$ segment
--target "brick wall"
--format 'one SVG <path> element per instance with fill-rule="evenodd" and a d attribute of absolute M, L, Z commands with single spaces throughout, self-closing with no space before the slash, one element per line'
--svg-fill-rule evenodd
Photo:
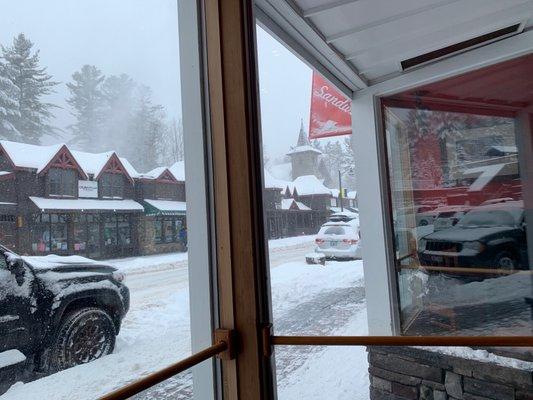
<path fill-rule="evenodd" d="M 370 384 L 370 400 L 453 400 L 457 399 L 472 400 L 533 400 L 533 391 L 532 372 L 479 361 L 470 360 L 415 348 L 397 347 L 368 347 Z"/>

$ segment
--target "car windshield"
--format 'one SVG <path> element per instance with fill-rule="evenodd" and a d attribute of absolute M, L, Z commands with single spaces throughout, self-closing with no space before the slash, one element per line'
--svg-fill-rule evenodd
<path fill-rule="evenodd" d="M 338 226 L 329 226 L 331 227 L 327 227 L 324 231 L 323 234 L 328 235 L 343 235 L 345 234 L 345 230 L 344 227 Z"/>
<path fill-rule="evenodd" d="M 522 211 L 517 209 L 518 210 L 508 210 L 510 211 L 498 210 L 472 211 L 466 214 L 458 224 L 461 227 L 485 227 L 508 226 L 515 226 L 520 217 Z"/>

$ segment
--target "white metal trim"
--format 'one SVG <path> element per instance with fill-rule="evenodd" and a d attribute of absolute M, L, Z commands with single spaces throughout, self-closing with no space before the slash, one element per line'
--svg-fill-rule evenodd
<path fill-rule="evenodd" d="M 200 48 L 202 41 L 200 34 L 201 23 L 199 6 L 200 0 L 178 0 L 181 92 L 186 94 L 183 98 L 182 106 L 184 141 L 186 152 L 185 160 L 186 190 L 187 206 L 188 248 L 191 348 L 193 353 L 204 349 L 212 344 L 214 297 L 211 290 L 213 283 L 211 268 L 211 261 L 208 177 L 206 150 L 207 146 L 203 98 L 204 88 Z M 215 400 L 215 373 L 213 360 L 208 360 L 192 368 L 194 389 L 193 394 L 195 400 Z"/>
<path fill-rule="evenodd" d="M 292 41 L 291 47 L 297 42 L 299 49 L 294 48 L 318 70 L 321 66 L 329 71 L 351 91 L 357 90 L 368 86 L 366 80 L 361 77 L 356 69 L 352 64 L 347 62 L 342 54 L 332 46 L 325 42 L 325 38 L 311 22 L 303 16 L 303 11 L 291 0 L 255 0 L 256 17 L 264 24 L 267 29 L 273 31 L 285 42 Z M 306 52 L 300 52 L 303 48 Z M 344 91 L 343 87 L 338 88 Z"/>
<path fill-rule="evenodd" d="M 438 8 L 457 2 L 462 0 L 442 0 L 440 2 L 423 6 L 418 8 L 389 16 L 385 18 L 352 28 L 326 37 L 326 42 L 331 43 L 369 29 L 388 24 L 388 23 L 402 19 L 408 18 Z"/>
<path fill-rule="evenodd" d="M 533 52 L 533 30 L 531 30 L 490 44 L 440 61 L 420 68 L 408 71 L 400 75 L 379 82 L 375 82 L 372 86 L 354 93 L 354 97 L 364 96 L 370 93 L 376 96 L 387 96 L 422 85 L 437 81 L 518 57 L 528 54 Z"/>
<path fill-rule="evenodd" d="M 303 17 L 307 18 L 324 13 L 336 8 L 346 5 L 354 3 L 361 0 L 337 0 L 339 1 L 318 6 L 313 7 L 305 10 L 303 10 Z"/>

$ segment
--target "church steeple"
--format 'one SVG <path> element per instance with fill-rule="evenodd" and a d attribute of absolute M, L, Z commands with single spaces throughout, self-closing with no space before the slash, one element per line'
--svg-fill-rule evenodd
<path fill-rule="evenodd" d="M 303 119 L 302 117 L 301 121 L 301 125 L 298 138 L 297 144 L 298 148 L 299 146 L 303 146 L 310 145 L 306 134 L 304 130 Z"/>

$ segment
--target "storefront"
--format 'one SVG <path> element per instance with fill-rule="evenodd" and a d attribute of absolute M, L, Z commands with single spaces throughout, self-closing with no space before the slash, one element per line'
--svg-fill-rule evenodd
<path fill-rule="evenodd" d="M 144 214 L 140 226 L 140 248 L 142 254 L 149 254 L 178 251 L 187 251 L 187 234 L 186 203 L 182 201 L 160 200 L 144 199 Z"/>
<path fill-rule="evenodd" d="M 29 238 L 28 253 L 39 255 L 52 254 L 67 255 L 76 254 L 94 258 L 112 258 L 130 255 L 138 254 L 137 228 L 142 206 L 132 200 L 119 200 L 53 199 L 32 197 L 31 200 L 34 205 L 32 212 L 24 216 L 27 223 L 21 228 L 22 232 L 26 231 Z M 40 213 L 34 209 L 40 209 Z"/>

